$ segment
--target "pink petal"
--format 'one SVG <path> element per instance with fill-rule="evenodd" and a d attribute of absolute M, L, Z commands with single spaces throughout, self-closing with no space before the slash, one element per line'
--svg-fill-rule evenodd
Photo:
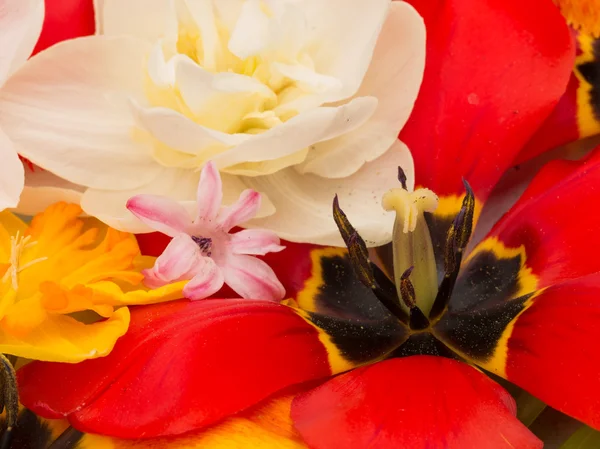
<path fill-rule="evenodd" d="M 171 282 L 182 280 L 192 279 L 196 273 L 196 266 L 204 259 L 197 244 L 187 234 L 179 234 L 171 240 L 161 255 L 157 258 L 154 266 L 148 270 L 144 270 L 145 279 L 144 282 L 149 288 L 156 288 Z"/>
<path fill-rule="evenodd" d="M 157 231 L 173 237 L 181 233 L 187 233 L 191 223 L 191 219 L 188 213 L 182 205 L 170 198 L 154 195 L 143 194 L 134 196 L 127 201 L 127 208 L 139 219 L 144 223 Z"/>
<path fill-rule="evenodd" d="M 183 291 L 185 297 L 192 300 L 197 300 L 207 298 L 220 290 L 224 283 L 224 277 L 222 271 L 211 258 L 203 257 L 194 268 L 196 274 L 189 283 L 186 284 Z"/>
<path fill-rule="evenodd" d="M 280 245 L 280 239 L 274 232 L 266 230 L 256 229 L 246 229 L 231 235 L 230 246 L 231 251 L 235 254 L 260 255 L 264 255 L 270 252 L 278 252 L 284 249 L 286 247 Z"/>
<path fill-rule="evenodd" d="M 210 160 L 202 170 L 197 192 L 197 214 L 195 222 L 201 220 L 205 222 L 211 222 L 215 220 L 219 211 L 223 197 L 221 177 L 214 163 Z"/>
<path fill-rule="evenodd" d="M 218 217 L 218 224 L 226 232 L 235 226 L 239 225 L 249 220 L 254 217 L 260 208 L 261 198 L 260 193 L 251 189 L 247 189 L 242 192 L 238 200 L 233 204 L 221 210 Z"/>
<path fill-rule="evenodd" d="M 284 288 L 271 268 L 264 262 L 252 256 L 244 255 L 232 255 L 227 259 L 227 264 L 224 270 L 226 284 L 230 286 L 234 291 L 244 298 L 277 301 L 282 299 L 286 293 Z"/>

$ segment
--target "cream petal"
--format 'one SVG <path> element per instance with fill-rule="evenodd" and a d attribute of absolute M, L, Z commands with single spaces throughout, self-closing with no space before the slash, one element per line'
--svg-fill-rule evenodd
<path fill-rule="evenodd" d="M 341 106 L 317 108 L 295 116 L 288 121 L 252 138 L 212 158 L 217 165 L 229 173 L 236 173 L 236 168 L 246 169 L 246 167 L 234 167 L 239 163 L 268 161 L 282 158 L 303 150 L 320 141 L 336 137 L 352 130 L 366 122 L 376 109 L 377 101 L 374 97 L 361 97 Z"/>
<path fill-rule="evenodd" d="M 392 3 L 388 17 L 378 41 L 372 61 L 357 96 L 373 95 L 379 100 L 378 106 L 372 117 L 362 126 L 351 132 L 334 139 L 316 144 L 304 163 L 298 169 L 303 173 L 313 173 L 324 177 L 337 178 L 346 177 L 357 171 L 366 162 L 370 162 L 383 154 L 397 139 L 399 132 L 408 119 L 417 96 L 422 79 L 425 61 L 425 28 L 423 20 L 410 4 L 401 1 Z"/>
<path fill-rule="evenodd" d="M 25 185 L 19 202 L 15 210 L 19 214 L 32 216 L 44 210 L 49 206 L 57 202 L 63 201 L 68 203 L 79 204 L 82 195 L 85 188 L 79 185 L 74 184 L 59 177 L 50 172 L 37 167 L 30 169 L 26 164 L 25 169 Z"/>
<path fill-rule="evenodd" d="M 258 54 L 265 49 L 270 42 L 270 19 L 266 11 L 262 7 L 260 0 L 247 0 L 243 4 L 235 26 L 232 31 L 228 45 L 228 49 L 239 58 L 243 60 Z"/>
<path fill-rule="evenodd" d="M 40 34 L 44 17 L 44 0 L 17 0 L 10 1 L 2 0 L 0 6 L 0 87 L 8 76 L 23 64 L 31 54 Z"/>
<path fill-rule="evenodd" d="M 200 173 L 196 171 L 177 169 L 163 168 L 157 177 L 148 184 L 135 189 L 116 191 L 89 189 L 84 193 L 81 202 L 82 207 L 87 214 L 95 216 L 107 224 L 117 229 L 130 232 L 139 233 L 153 232 L 153 230 L 139 221 L 125 206 L 130 197 L 140 194 L 151 194 L 164 196 L 177 201 L 186 208 L 191 217 L 195 216 L 197 207 L 196 196 Z M 236 177 L 225 174 L 221 174 L 223 186 L 223 204 L 232 204 L 237 200 L 241 192 L 247 188 L 243 182 Z M 274 207 L 267 199 L 263 199 L 258 216 L 266 216 L 274 213 Z"/>
<path fill-rule="evenodd" d="M 233 30 L 241 12 L 242 6 L 245 0 L 220 0 L 212 2 L 215 9 L 215 14 L 218 19 L 224 26 L 225 30 L 229 31 Z"/>
<path fill-rule="evenodd" d="M 276 104 L 276 94 L 264 84 L 252 77 L 231 72 L 212 73 L 201 67 L 189 58 L 178 55 L 172 59 L 176 59 L 175 68 L 176 84 L 186 104 L 194 115 L 196 122 L 213 129 L 228 132 L 236 132 L 246 114 L 263 108 L 266 103 Z"/>
<path fill-rule="evenodd" d="M 153 83 L 157 86 L 163 88 L 167 88 L 172 87 L 175 83 L 175 75 L 174 64 L 166 61 L 163 50 L 162 41 L 158 41 L 153 46 L 148 58 L 148 75 Z"/>
<path fill-rule="evenodd" d="M 101 15 L 102 30 L 104 35 L 111 36 L 131 36 L 140 38 L 152 43 L 158 39 L 166 36 L 176 29 L 176 21 L 174 11 L 171 5 L 171 0 L 102 0 L 100 7 L 102 8 Z"/>
<path fill-rule="evenodd" d="M 369 66 L 376 42 L 387 15 L 392 0 L 307 0 L 302 3 L 307 18 L 309 31 L 307 48 L 312 49 L 311 54 L 317 72 L 340 79 L 344 86 L 335 97 L 327 101 L 337 101 L 354 95 L 357 91 Z"/>
<path fill-rule="evenodd" d="M 0 128 L 0 161 L 2 162 L 0 165 L 0 211 L 10 207 L 15 207 L 19 201 L 19 198 L 23 189 L 24 181 L 24 170 L 23 165 L 18 156 L 13 144 Z"/>
<path fill-rule="evenodd" d="M 341 81 L 337 78 L 321 74 L 320 74 L 309 68 L 299 64 L 295 65 L 276 62 L 272 64 L 272 68 L 279 72 L 282 75 L 298 83 L 298 86 L 302 89 L 309 92 L 314 92 L 322 94 L 339 91 L 343 86 Z"/>
<path fill-rule="evenodd" d="M 105 0 L 93 0 L 94 15 L 95 21 L 95 34 L 100 35 L 104 34 L 104 8 Z"/>
<path fill-rule="evenodd" d="M 387 243 L 391 240 L 394 218 L 394 214 L 384 211 L 381 202 L 383 194 L 391 188 L 398 186 L 397 167 L 401 165 L 407 174 L 407 184 L 410 190 L 414 185 L 413 164 L 410 152 L 402 142 L 397 141 L 388 152 L 377 159 L 364 165 L 358 172 L 345 179 L 328 179 L 308 174 L 303 176 L 291 168 L 272 175 L 261 177 L 244 178 L 244 182 L 250 187 L 263 192 L 267 195 L 276 208 L 276 213 L 269 217 L 253 220 L 247 223 L 246 227 L 271 229 L 283 239 L 296 242 L 343 246 L 343 242 L 340 236 L 332 216 L 332 203 L 335 193 L 339 198 L 340 205 L 347 215 L 350 221 L 365 240 L 368 246 L 377 246 Z"/>
<path fill-rule="evenodd" d="M 217 62 L 219 57 L 219 51 L 221 44 L 214 12 L 213 0 L 196 0 L 187 2 L 188 10 L 200 32 L 201 36 L 202 52 L 202 66 L 209 70 L 215 70 L 217 66 Z"/>
<path fill-rule="evenodd" d="M 72 182 L 89 187 L 107 189 L 127 189 L 146 184 L 160 172 L 160 166 L 153 160 L 149 143 L 134 139 L 135 122 L 127 97 L 143 99 L 144 68 L 150 46 L 143 41 L 131 38 L 91 36 L 63 42 L 33 57 L 11 77 L 0 91 L 0 126 L 19 147 L 19 153 L 36 164 Z"/>
<path fill-rule="evenodd" d="M 228 134 L 199 125 L 182 114 L 171 109 L 160 107 L 144 107 L 132 101 L 131 106 L 138 125 L 156 139 L 172 149 L 192 155 L 206 156 L 207 160 L 216 149 L 222 151 L 230 146 L 239 144 L 252 137 L 244 134 Z"/>

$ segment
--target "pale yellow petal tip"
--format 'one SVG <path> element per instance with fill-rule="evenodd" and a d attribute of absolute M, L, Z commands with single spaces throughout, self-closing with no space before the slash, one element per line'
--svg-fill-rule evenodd
<path fill-rule="evenodd" d="M 584 33 L 589 34 L 595 37 L 600 37 L 600 0 L 553 0 L 559 7 L 563 15 L 572 27 Z"/>
<path fill-rule="evenodd" d="M 439 201 L 438 196 L 431 190 L 423 188 L 410 192 L 401 188 L 397 188 L 389 191 L 383 196 L 382 203 L 383 208 L 388 211 L 395 210 L 398 219 L 403 220 L 403 233 L 413 232 L 416 228 L 419 214 L 425 212 L 434 212 L 437 208 Z"/>

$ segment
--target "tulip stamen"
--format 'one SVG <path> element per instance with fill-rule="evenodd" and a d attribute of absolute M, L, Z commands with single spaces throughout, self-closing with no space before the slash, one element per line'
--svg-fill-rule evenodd
<path fill-rule="evenodd" d="M 410 328 L 414 330 L 421 330 L 429 327 L 429 321 L 421 309 L 417 306 L 415 288 L 410 280 L 410 276 L 413 271 L 414 267 L 410 267 L 401 275 L 400 286 L 401 298 L 405 305 L 410 311 L 410 321 L 409 319 Z"/>
<path fill-rule="evenodd" d="M 430 319 L 435 319 L 440 316 L 446 310 L 457 279 L 465 249 L 471 236 L 473 229 L 475 202 L 474 194 L 468 182 L 463 180 L 466 192 L 460 211 L 456 216 L 447 234 L 444 258 L 445 272 L 430 314 Z"/>
<path fill-rule="evenodd" d="M 348 249 L 350 260 L 354 273 L 364 286 L 372 290 L 378 299 L 388 310 L 392 314 L 405 324 L 409 324 L 409 316 L 399 302 L 397 298 L 387 293 L 379 284 L 375 276 L 374 270 L 378 269 L 370 260 L 367 247 L 365 242 L 349 221 L 346 215 L 340 207 L 337 195 L 333 199 L 333 216 L 342 237 Z"/>

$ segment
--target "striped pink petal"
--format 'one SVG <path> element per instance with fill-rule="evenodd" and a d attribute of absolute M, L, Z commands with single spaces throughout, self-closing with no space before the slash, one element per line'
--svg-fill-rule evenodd
<path fill-rule="evenodd" d="M 195 222 L 202 220 L 207 223 L 214 222 L 220 209 L 223 197 L 222 186 L 222 181 L 218 170 L 213 162 L 209 161 L 202 170 L 197 192 L 197 214 Z"/>
<path fill-rule="evenodd" d="M 203 257 L 195 267 L 194 266 L 195 276 L 184 286 L 183 293 L 186 298 L 193 300 L 205 299 L 220 290 L 224 283 L 224 277 L 222 271 L 211 258 Z"/>
<path fill-rule="evenodd" d="M 196 268 L 203 258 L 200 252 L 198 245 L 186 234 L 180 234 L 172 239 L 161 255 L 157 258 L 153 267 L 143 272 L 145 276 L 144 283 L 151 288 L 157 288 L 171 282 L 190 279 L 195 275 Z"/>
<path fill-rule="evenodd" d="M 218 224 L 223 231 L 227 232 L 232 228 L 241 224 L 253 218 L 259 210 L 261 202 L 261 194 L 251 189 L 247 189 L 242 192 L 238 200 L 230 206 L 226 207 L 221 210 L 217 219 L 218 220 Z"/>
<path fill-rule="evenodd" d="M 252 256 L 244 255 L 231 255 L 228 259 L 227 264 L 224 268 L 225 282 L 237 293 L 244 298 L 251 299 L 277 301 L 281 300 L 285 294 L 284 288 L 271 268 L 264 262 Z"/>
<path fill-rule="evenodd" d="M 266 230 L 256 229 L 246 229 L 231 235 L 230 246 L 230 250 L 235 254 L 260 255 L 264 255 L 271 252 L 278 252 L 284 249 L 286 247 L 280 245 L 280 239 L 274 232 Z"/>
<path fill-rule="evenodd" d="M 153 229 L 169 236 L 174 237 L 181 233 L 187 233 L 191 224 L 191 219 L 188 213 L 182 205 L 170 198 L 154 195 L 143 194 L 134 196 L 127 201 L 127 208 L 139 219 L 144 223 Z"/>

